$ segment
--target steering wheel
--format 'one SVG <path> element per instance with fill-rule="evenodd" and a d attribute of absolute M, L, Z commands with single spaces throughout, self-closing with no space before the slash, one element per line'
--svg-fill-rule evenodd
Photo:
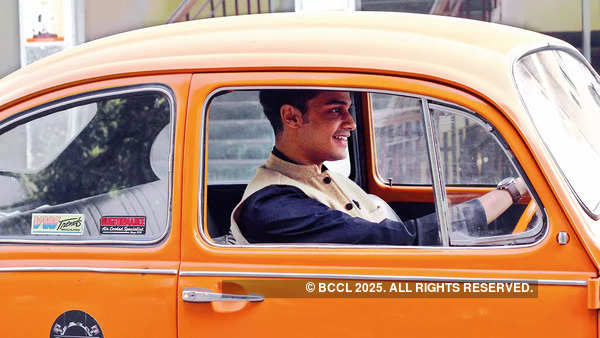
<path fill-rule="evenodd" d="M 512 233 L 512 234 L 516 234 L 524 232 L 531 221 L 537 210 L 537 205 L 534 200 L 535 199 L 531 199 L 527 205 L 524 211 L 520 217 Z"/>

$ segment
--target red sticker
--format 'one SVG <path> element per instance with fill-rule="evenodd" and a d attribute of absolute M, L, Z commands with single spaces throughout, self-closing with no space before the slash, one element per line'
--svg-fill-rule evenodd
<path fill-rule="evenodd" d="M 100 220 L 100 234 L 123 234 L 142 235 L 146 233 L 146 216 L 103 216 Z"/>

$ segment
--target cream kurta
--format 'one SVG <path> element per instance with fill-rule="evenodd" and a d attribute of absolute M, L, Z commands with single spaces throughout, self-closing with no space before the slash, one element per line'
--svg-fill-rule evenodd
<path fill-rule="evenodd" d="M 238 225 L 240 210 L 245 200 L 254 193 L 270 185 L 287 185 L 297 187 L 309 197 L 318 201 L 332 209 L 342 211 L 354 217 L 359 217 L 369 221 L 378 223 L 386 218 L 386 208 L 374 201 L 357 185 L 351 180 L 343 176 L 328 170 L 322 172 L 320 166 L 314 165 L 298 165 L 281 159 L 271 154 L 264 165 L 258 168 L 255 176 L 248 185 L 240 202 L 234 209 L 231 219 L 231 231 L 238 244 L 249 244 L 242 234 Z"/>

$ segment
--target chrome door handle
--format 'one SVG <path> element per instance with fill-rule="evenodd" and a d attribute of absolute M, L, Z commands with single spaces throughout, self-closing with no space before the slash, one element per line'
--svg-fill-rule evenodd
<path fill-rule="evenodd" d="M 218 301 L 224 301 L 228 302 L 235 301 L 241 301 L 260 302 L 264 300 L 263 296 L 255 294 L 245 295 L 227 294 L 212 292 L 208 289 L 194 288 L 187 288 L 182 291 L 182 298 L 184 302 L 200 303 Z"/>

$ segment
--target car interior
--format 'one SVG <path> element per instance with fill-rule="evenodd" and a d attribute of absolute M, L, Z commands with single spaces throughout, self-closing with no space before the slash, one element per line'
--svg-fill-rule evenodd
<path fill-rule="evenodd" d="M 250 170 L 246 168 L 237 171 L 251 172 L 266 159 L 273 145 L 273 141 L 260 135 L 251 135 L 240 139 L 236 126 L 241 122 L 249 124 L 261 124 L 263 128 L 272 134 L 269 123 L 262 114 L 256 91 L 230 91 L 224 95 L 220 95 L 209 104 L 208 132 L 207 141 L 208 160 L 205 170 L 207 176 L 205 209 L 207 234 L 218 244 L 234 244 L 228 236 L 231 212 L 240 200 L 251 176 L 242 177 L 246 182 L 235 181 L 229 177 L 215 178 L 215 173 L 227 171 L 236 172 L 230 168 L 248 167 L 249 161 L 253 166 Z M 366 191 L 370 193 L 366 175 L 378 176 L 368 171 L 363 149 L 366 138 L 371 137 L 364 117 L 367 113 L 363 106 L 361 93 L 354 93 L 352 97 L 354 102 L 352 111 L 358 126 L 349 143 L 349 161 L 352 168 L 350 177 Z M 381 196 L 390 207 L 389 218 L 398 217 L 403 220 L 416 218 L 436 212 L 433 200 L 433 191 L 431 187 L 419 198 L 412 201 L 402 197 L 403 192 L 412 191 L 409 195 L 414 196 L 414 186 L 394 186 L 394 193 Z M 530 199 L 524 198 L 520 203 L 512 206 L 500 217 L 491 223 L 481 227 L 483 235 L 490 236 L 512 234 Z M 495 185 L 477 185 L 471 185 L 474 191 L 469 191 L 469 186 L 457 185 L 448 186 L 448 191 L 455 197 L 463 193 L 470 196 L 478 196 L 484 192 L 495 189 Z M 232 152 L 230 157 L 224 156 L 231 149 L 247 147 L 248 143 L 261 147 L 261 151 L 248 152 L 248 157 Z M 473 152 L 473 148 L 463 147 L 462 152 Z M 229 124 L 223 123 L 229 115 L 232 119 Z M 458 158 L 467 158 L 467 154 L 459 153 Z M 465 163 L 463 170 L 469 170 L 470 163 Z M 230 129 L 214 131 L 217 127 L 221 129 Z M 215 148 L 220 150 L 216 155 Z M 381 197 L 372 195 L 374 199 Z M 536 222 L 531 221 L 530 227 Z M 252 157 L 257 153 L 261 155 Z M 222 146 L 226 143 L 227 147 Z"/>

